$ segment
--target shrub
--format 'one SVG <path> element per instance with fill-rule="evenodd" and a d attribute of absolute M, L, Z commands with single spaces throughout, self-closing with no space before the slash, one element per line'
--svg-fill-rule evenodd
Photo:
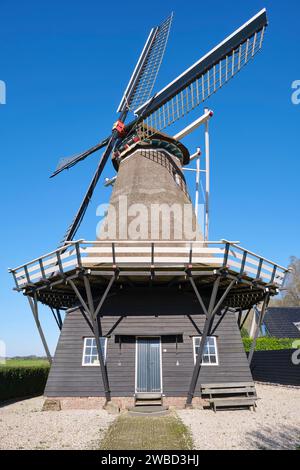
<path fill-rule="evenodd" d="M 265 337 L 261 337 L 257 339 L 256 347 L 255 350 L 273 350 L 290 349 L 292 348 L 292 344 L 294 340 L 289 338 L 283 338 Z M 244 347 L 247 353 L 248 352 L 249 352 L 253 340 L 250 338 L 244 337 L 243 340 Z"/>
<path fill-rule="evenodd" d="M 35 396 L 43 394 L 49 371 L 49 366 L 37 367 L 11 367 L 8 366 L 4 367 L 0 367 L 0 401 L 16 398 Z"/>
<path fill-rule="evenodd" d="M 241 330 L 241 334 L 242 338 L 247 338 L 245 337 L 249 338 L 249 336 L 248 332 L 244 326 Z"/>

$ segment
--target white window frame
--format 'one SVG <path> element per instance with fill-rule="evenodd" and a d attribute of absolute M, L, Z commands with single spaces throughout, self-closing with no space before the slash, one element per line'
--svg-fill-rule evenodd
<path fill-rule="evenodd" d="M 214 345 L 216 353 L 216 363 L 204 363 L 202 360 L 201 365 L 204 366 L 211 366 L 209 367 L 219 366 L 219 359 L 217 342 L 217 338 L 214 336 L 208 336 L 207 339 L 209 338 L 214 340 Z M 193 339 L 193 348 L 194 364 L 196 364 L 197 355 L 196 354 L 196 339 L 199 339 L 200 337 L 200 343 L 202 340 L 202 336 L 194 336 Z"/>
<path fill-rule="evenodd" d="M 82 358 L 82 366 L 85 367 L 99 367 L 100 365 L 99 359 L 98 357 L 98 362 L 94 363 L 85 363 L 84 360 L 86 356 L 93 356 L 90 354 L 91 355 L 87 355 L 85 352 L 87 347 L 96 347 L 96 345 L 94 346 L 87 346 L 87 340 L 91 339 L 92 340 L 95 342 L 95 337 L 84 337 L 83 349 Z M 107 352 L 107 337 L 100 337 L 105 340 L 104 343 L 104 361 L 106 364 Z"/>

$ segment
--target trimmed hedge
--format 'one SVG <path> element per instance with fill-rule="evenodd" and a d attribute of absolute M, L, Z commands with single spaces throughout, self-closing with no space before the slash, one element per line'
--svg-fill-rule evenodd
<path fill-rule="evenodd" d="M 9 399 L 36 396 L 43 394 L 45 387 L 49 371 L 49 366 L 37 367 L 36 366 L 30 367 L 26 367 L 22 366 L 18 367 L 8 367 L 0 367 L 0 401 L 9 400 Z"/>
<path fill-rule="evenodd" d="M 294 340 L 295 339 L 285 338 L 263 337 L 261 337 L 257 339 L 256 347 L 255 349 L 256 351 L 277 350 L 288 349 L 292 349 L 292 344 Z M 243 337 L 242 339 L 246 352 L 249 352 L 251 345 L 253 340 L 251 338 L 247 337 Z"/>

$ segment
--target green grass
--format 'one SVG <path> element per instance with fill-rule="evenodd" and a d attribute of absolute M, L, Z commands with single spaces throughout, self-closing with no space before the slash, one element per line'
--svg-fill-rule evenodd
<path fill-rule="evenodd" d="M 7 359 L 5 363 L 4 364 L 0 364 L 0 367 L 49 367 L 49 362 L 45 359 Z"/>
<path fill-rule="evenodd" d="M 125 414 L 115 420 L 106 433 L 100 444 L 100 450 L 189 450 L 193 448 L 193 444 L 191 434 L 189 430 L 178 417 L 177 415 L 173 414 L 161 417 L 139 416 L 132 416 Z"/>

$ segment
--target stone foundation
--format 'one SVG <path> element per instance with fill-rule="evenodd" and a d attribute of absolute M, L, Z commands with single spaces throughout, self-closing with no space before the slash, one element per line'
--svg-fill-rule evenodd
<path fill-rule="evenodd" d="M 53 397 L 49 398 L 45 397 L 45 404 L 51 401 L 53 403 L 59 404 L 61 410 L 76 409 L 101 409 L 106 407 L 106 401 L 104 397 Z M 112 397 L 108 411 L 113 409 L 120 412 L 125 410 L 134 405 L 134 397 Z M 176 409 L 185 409 L 186 397 L 163 397 L 163 405 Z M 200 397 L 195 397 L 193 400 L 193 407 L 202 410 L 203 406 L 207 406 L 208 402 Z"/>

